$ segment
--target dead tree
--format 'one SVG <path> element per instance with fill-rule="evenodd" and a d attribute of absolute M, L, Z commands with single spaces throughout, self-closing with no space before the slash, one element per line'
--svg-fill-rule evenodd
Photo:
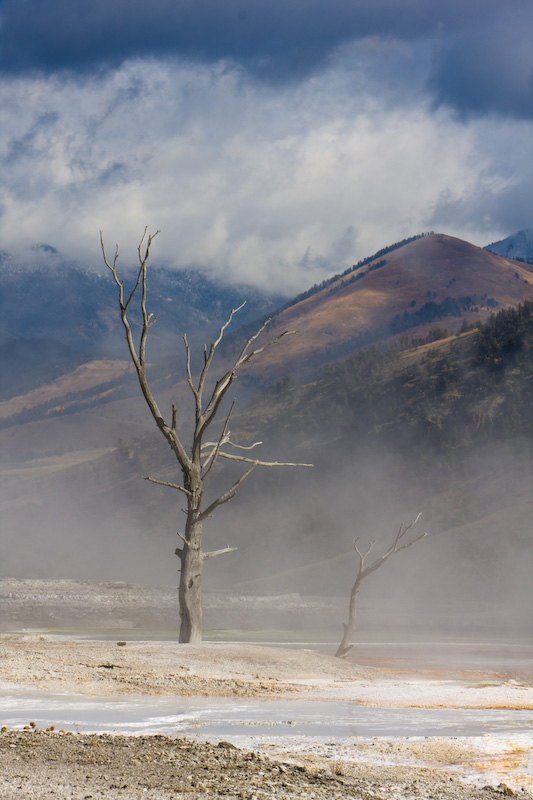
<path fill-rule="evenodd" d="M 384 554 L 367 565 L 366 561 L 376 543 L 375 541 L 370 542 L 365 552 L 360 551 L 358 544 L 359 538 L 354 539 L 354 547 L 359 559 L 359 566 L 356 578 L 351 591 L 349 602 L 348 622 L 343 624 L 344 630 L 341 642 L 335 654 L 336 657 L 344 657 L 354 646 L 352 642 L 355 628 L 358 597 L 362 581 L 384 564 L 387 559 L 394 554 L 406 549 L 426 536 L 426 531 L 413 539 L 405 540 L 405 536 L 419 520 L 421 513 L 407 526 L 401 525 L 393 542 Z"/>
<path fill-rule="evenodd" d="M 117 287 L 120 312 L 130 355 L 136 371 L 141 391 L 156 424 L 175 455 L 181 471 L 182 483 L 172 483 L 143 475 L 147 481 L 175 489 L 186 497 L 185 530 L 177 533 L 182 543 L 175 551 L 180 560 L 179 601 L 180 623 L 179 641 L 185 643 L 199 643 L 202 639 L 202 571 L 205 560 L 237 549 L 229 546 L 215 551 L 205 552 L 202 547 L 204 523 L 216 509 L 233 498 L 238 488 L 257 466 L 273 467 L 282 466 L 309 466 L 313 465 L 261 461 L 243 453 L 252 450 L 261 443 L 257 442 L 248 447 L 240 446 L 231 441 L 229 425 L 234 403 L 232 403 L 223 423 L 221 433 L 212 441 L 205 441 L 206 434 L 239 370 L 260 353 L 295 331 L 286 331 L 255 349 L 250 349 L 268 324 L 269 320 L 247 341 L 238 356 L 210 390 L 206 391 L 206 380 L 217 348 L 237 309 L 232 310 L 220 329 L 218 337 L 209 347 L 204 346 L 203 363 L 199 377 L 193 378 L 189 342 L 184 335 L 186 378 L 194 399 L 194 420 L 189 448 L 184 445 L 177 430 L 177 407 L 172 404 L 170 421 L 165 419 L 153 395 L 147 377 L 146 345 L 149 330 L 156 321 L 147 311 L 147 264 L 152 243 L 159 230 L 151 236 L 146 227 L 138 247 L 139 268 L 133 288 L 127 294 L 117 271 L 119 248 L 117 244 L 112 262 L 107 258 L 102 231 L 100 236 L 103 259 L 112 274 Z M 245 463 L 246 469 L 229 488 L 206 505 L 204 501 L 205 482 L 219 458 Z M 135 299 L 141 313 L 141 331 L 137 347 L 127 314 Z M 204 390 L 208 398 L 204 402 Z"/>

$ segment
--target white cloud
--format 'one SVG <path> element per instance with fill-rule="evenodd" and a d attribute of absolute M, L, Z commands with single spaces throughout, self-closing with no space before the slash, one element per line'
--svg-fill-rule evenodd
<path fill-rule="evenodd" d="M 531 162 L 531 128 L 525 123 L 482 121 L 461 124 L 446 111 L 431 112 L 420 99 L 391 104 L 373 90 L 365 91 L 363 79 L 353 65 L 348 69 L 346 49 L 327 70 L 303 83 L 270 88 L 250 81 L 228 63 L 212 67 L 186 63 L 131 61 L 115 73 L 89 78 L 28 78 L 2 82 L 0 101 L 6 111 L 0 150 L 0 248 L 13 250 L 45 240 L 67 255 L 99 266 L 98 229 L 103 228 L 110 246 L 117 240 L 130 261 L 145 224 L 163 230 L 153 254 L 174 266 L 198 265 L 230 280 L 247 281 L 293 293 L 394 241 L 432 227 L 443 230 L 483 244 L 513 230 L 499 230 L 499 219 L 512 220 L 512 213 L 498 214 L 506 196 L 516 194 L 523 175 L 519 165 Z"/>

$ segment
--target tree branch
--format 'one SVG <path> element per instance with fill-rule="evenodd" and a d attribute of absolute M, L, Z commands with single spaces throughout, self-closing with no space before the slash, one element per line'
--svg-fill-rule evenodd
<path fill-rule="evenodd" d="M 197 390 L 200 397 L 202 396 L 207 374 L 211 365 L 216 349 L 220 343 L 227 328 L 231 322 L 234 315 L 244 307 L 245 301 L 239 307 L 231 310 L 225 323 L 221 326 L 218 338 L 210 344 L 209 352 L 204 344 L 204 365 L 199 378 Z M 207 423 L 200 419 L 201 415 L 197 418 L 201 423 L 200 429 L 203 431 L 209 424 L 211 420 L 216 414 L 216 409 L 214 413 L 210 414 Z M 221 400 L 233 379 L 233 377 L 224 389 Z M 211 399 L 208 404 L 208 408 L 213 400 L 214 393 L 212 393 Z M 215 392 L 220 382 L 222 381 L 218 381 L 215 387 Z M 231 374 L 231 370 L 225 374 L 227 375 Z"/>
<path fill-rule="evenodd" d="M 302 467 L 314 467 L 314 464 L 306 463 L 280 462 L 267 462 L 227 453 L 220 451 L 218 454 L 219 457 L 251 464 L 255 466 L 275 467 L 288 466 L 293 467 L 297 466 Z"/>
<path fill-rule="evenodd" d="M 196 414 L 196 420 L 201 414 L 201 390 L 194 385 L 191 369 L 191 359 L 190 348 L 186 334 L 184 334 L 183 339 L 185 344 L 186 354 L 186 371 L 188 384 L 193 394 L 195 400 Z"/>
<path fill-rule="evenodd" d="M 192 497 L 192 493 L 184 487 L 180 485 L 160 480 L 153 478 L 149 476 L 141 476 L 143 479 L 158 485 L 165 486 L 171 488 L 176 489 L 187 495 L 188 497 Z"/>
<path fill-rule="evenodd" d="M 227 415 L 218 442 L 212 444 L 213 448 L 211 452 L 203 463 L 202 466 L 203 473 L 201 478 L 205 479 L 216 462 L 220 449 L 223 444 L 228 441 L 229 432 L 228 430 L 229 422 L 236 402 L 234 399 Z M 204 446 L 206 445 L 201 445 L 200 453 Z"/>
<path fill-rule="evenodd" d="M 270 320 L 268 320 L 256 336 L 252 337 L 247 344 L 242 352 L 241 356 L 236 364 L 236 368 L 239 368 L 250 362 L 249 361 L 254 357 L 279 341 L 286 336 L 296 334 L 296 331 L 292 330 L 288 330 L 283 332 L 271 340 L 261 347 L 244 356 L 245 351 L 250 343 L 256 339 Z"/>
<path fill-rule="evenodd" d="M 140 266 L 135 285 L 126 302 L 124 302 L 124 291 L 123 282 L 118 278 L 117 266 L 120 248 L 116 246 L 113 264 L 111 266 L 106 253 L 102 231 L 100 231 L 100 240 L 104 262 L 111 272 L 119 291 L 119 304 L 122 322 L 126 335 L 129 352 L 136 371 L 141 391 L 156 424 L 172 449 L 184 472 L 189 471 L 191 466 L 191 461 L 177 434 L 176 430 L 168 426 L 164 419 L 153 395 L 147 379 L 146 372 L 145 350 L 148 331 L 153 323 L 151 316 L 146 313 L 146 268 L 152 242 L 159 232 L 148 236 L 146 226 L 138 248 Z M 142 281 L 142 292 L 141 305 L 143 321 L 138 353 L 137 353 L 130 324 L 127 315 L 127 309 Z M 142 251 L 145 240 L 146 244 L 144 255 Z"/>
<path fill-rule="evenodd" d="M 206 552 L 202 554 L 203 561 L 219 555 L 235 551 L 239 548 L 226 546 L 225 548 L 214 551 Z"/>
<path fill-rule="evenodd" d="M 359 549 L 357 544 L 360 537 L 357 537 L 354 541 L 354 548 L 356 552 L 360 559 L 361 563 L 363 563 L 365 558 L 369 555 L 375 544 L 375 540 L 370 542 L 367 549 L 365 553 L 362 553 Z"/>
<path fill-rule="evenodd" d="M 271 320 L 267 319 L 255 334 L 248 339 L 233 365 L 215 385 L 208 403 L 197 427 L 197 435 L 200 436 L 214 418 L 223 399 L 236 376 L 237 371 L 255 356 L 287 335 L 292 335 L 296 331 L 285 331 L 261 347 L 247 354 L 247 352 L 252 343 L 259 337 Z M 204 365 L 198 385 L 198 390 L 201 394 L 203 389 L 206 375 L 212 361 L 215 350 L 222 338 L 224 332 L 231 320 L 234 313 L 241 309 L 242 305 L 238 309 L 232 310 L 226 323 L 222 327 L 218 339 L 212 344 Z"/>
<path fill-rule="evenodd" d="M 245 451 L 250 451 L 263 444 L 263 442 L 261 441 L 256 442 L 251 445 L 247 446 L 243 445 L 239 445 L 227 439 L 225 443 L 234 448 Z"/>
<path fill-rule="evenodd" d="M 185 546 L 189 546 L 189 543 L 185 537 L 179 532 L 177 532 L 178 537 L 183 541 Z"/>
<path fill-rule="evenodd" d="M 237 489 L 253 471 L 256 465 L 254 465 L 242 475 L 241 475 L 239 479 L 225 492 L 210 504 L 199 516 L 199 520 L 202 521 L 208 518 L 214 511 L 218 507 L 230 501 L 235 495 Z"/>

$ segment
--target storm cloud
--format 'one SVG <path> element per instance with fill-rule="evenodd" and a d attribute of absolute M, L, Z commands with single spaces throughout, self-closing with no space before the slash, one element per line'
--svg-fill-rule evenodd
<path fill-rule="evenodd" d="M 530 45 L 533 9 L 529 2 L 518 0 L 509 6 L 495 0 L 444 0 L 428 3 L 423 0 L 350 0 L 306 0 L 256 0 L 253 4 L 239 0 L 198 0 L 194 3 L 172 0 L 87 0 L 83 3 L 72 3 L 67 0 L 4 0 L 2 7 L 0 66 L 5 72 L 70 70 L 81 71 L 115 67 L 132 58 L 190 58 L 211 63 L 227 59 L 264 79 L 277 81 L 300 78 L 325 65 L 340 46 L 372 37 L 409 43 L 425 42 L 435 58 L 428 87 L 438 102 L 445 102 L 460 110 L 495 111 L 500 113 L 532 116 L 533 110 L 533 56 Z"/>
<path fill-rule="evenodd" d="M 533 22 L 533 6 L 520 0 L 508 7 L 497 0 L 430 2 L 407 0 L 285 2 L 198 0 L 194 3 L 172 0 L 134 1 L 4 0 L 0 7 L 0 106 L 4 114 L 0 146 L 0 248 L 20 253 L 37 243 L 48 242 L 64 255 L 93 265 L 99 262 L 97 230 L 132 250 L 146 224 L 162 229 L 156 255 L 170 266 L 196 266 L 229 281 L 244 280 L 291 293 L 346 267 L 391 242 L 431 228 L 484 244 L 531 225 L 524 203 L 532 194 L 533 54 L 527 37 Z"/>

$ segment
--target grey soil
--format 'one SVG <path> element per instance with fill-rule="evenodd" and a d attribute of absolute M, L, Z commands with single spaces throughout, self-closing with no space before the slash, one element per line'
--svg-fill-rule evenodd
<path fill-rule="evenodd" d="M 215 744 L 161 736 L 131 737 L 104 735 L 85 735 L 34 730 L 17 732 L 4 730 L 0 734 L 0 796 L 5 800 L 28 798 L 35 800 L 91 800 L 95 798 L 130 800 L 141 798 L 148 800 L 168 800 L 224 797 L 251 800 L 310 798 L 329 800 L 356 798 L 363 800 L 394 800 L 398 798 L 438 798 L 442 800 L 488 800 L 511 792 L 505 787 L 480 789 L 465 785 L 453 776 L 436 776 L 426 769 L 385 768 L 353 765 L 323 766 L 319 764 L 301 765 L 273 760 L 257 753 L 243 751 L 226 742 Z M 521 791 L 520 798 L 531 797 Z"/>

